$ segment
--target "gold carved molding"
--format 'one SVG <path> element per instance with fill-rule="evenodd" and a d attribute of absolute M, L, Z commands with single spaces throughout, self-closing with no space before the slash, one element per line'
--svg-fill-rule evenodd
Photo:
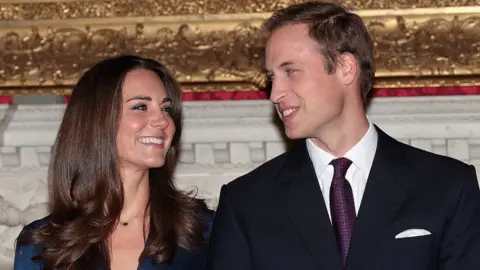
<path fill-rule="evenodd" d="M 296 3 L 304 2 L 304 0 L 121 0 L 99 1 L 92 0 L 68 1 L 49 1 L 35 0 L 31 1 L 13 0 L 4 0 L 0 12 L 0 18 L 4 20 L 31 20 L 104 18 L 159 16 L 197 15 L 220 14 L 242 14 L 271 12 L 289 5 Z M 402 9 L 455 7 L 474 6 L 478 5 L 478 0 L 362 0 L 332 0 L 331 2 L 341 3 L 351 9 L 363 10 L 368 9 Z"/>
<path fill-rule="evenodd" d="M 254 90 L 263 87 L 265 78 L 262 69 L 264 37 L 260 29 L 262 22 L 269 17 L 271 11 L 297 1 L 251 0 L 167 0 L 161 1 L 139 0 L 97 1 L 89 0 L 79 1 L 49 2 L 45 0 L 28 1 L 16 0 L 0 0 L 0 95 L 29 94 L 67 94 L 84 71 L 94 63 L 106 57 L 119 54 L 132 53 L 157 59 L 173 70 L 186 91 L 211 91 Z M 375 88 L 467 85 L 480 85 L 480 6 L 474 6 L 478 0 L 431 0 L 419 1 L 407 0 L 355 1 L 343 1 L 362 16 L 375 42 L 375 55 L 377 68 Z M 411 8 L 431 5 L 435 8 Z"/>

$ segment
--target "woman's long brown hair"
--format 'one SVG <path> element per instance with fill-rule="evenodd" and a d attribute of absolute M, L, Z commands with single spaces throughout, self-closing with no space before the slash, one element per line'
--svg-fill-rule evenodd
<path fill-rule="evenodd" d="M 135 56 L 120 56 L 99 62 L 85 73 L 74 88 L 53 147 L 48 176 L 51 214 L 46 225 L 22 234 L 17 241 L 17 245 L 39 245 L 42 250 L 35 259 L 43 262 L 45 270 L 62 269 L 108 269 L 110 264 L 108 245 L 107 241 L 117 224 L 123 204 L 123 192 L 118 165 L 116 144 L 117 128 L 122 108 L 122 84 L 127 73 L 136 69 L 145 69 L 155 72 L 163 82 L 169 96 L 172 100 L 172 117 L 177 128 L 164 165 L 160 168 L 149 169 L 149 188 L 150 192 L 148 206 L 150 217 L 149 243 L 141 254 L 139 261 L 148 256 L 155 262 L 171 263 L 178 246 L 190 250 L 197 248 L 202 244 L 203 224 L 199 211 L 202 203 L 177 189 L 172 182 L 173 169 L 176 161 L 182 127 L 181 104 L 181 91 L 177 82 L 164 66 L 156 61 Z"/>

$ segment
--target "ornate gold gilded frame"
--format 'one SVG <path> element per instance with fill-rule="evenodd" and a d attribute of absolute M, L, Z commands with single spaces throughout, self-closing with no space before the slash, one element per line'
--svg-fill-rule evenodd
<path fill-rule="evenodd" d="M 275 10 L 299 0 L 118 0 L 105 1 L 83 0 L 0 0 L 0 95 L 33 94 L 68 94 L 84 70 L 100 59 L 117 54 L 132 53 L 154 58 L 160 60 L 173 70 L 186 91 L 223 91 L 260 89 L 264 83 L 264 77 L 261 70 L 264 39 L 260 27 L 262 23 Z M 357 12 L 365 21 L 375 42 L 377 70 L 375 88 L 404 87 L 468 85 L 480 85 L 480 7 L 477 0 L 370 0 L 358 1 L 348 0 L 342 2 Z"/>

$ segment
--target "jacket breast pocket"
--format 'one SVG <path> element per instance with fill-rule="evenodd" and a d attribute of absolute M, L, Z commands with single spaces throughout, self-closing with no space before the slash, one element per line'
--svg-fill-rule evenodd
<path fill-rule="evenodd" d="M 413 250 L 420 249 L 429 249 L 433 247 L 434 241 L 434 235 L 430 234 L 431 235 L 415 236 L 414 237 L 396 238 L 392 239 L 387 246 L 393 249 L 405 249 L 409 250 L 409 249 Z"/>
<path fill-rule="evenodd" d="M 384 249 L 382 253 L 385 255 L 382 260 L 384 261 L 384 265 L 389 265 L 388 269 L 429 269 L 429 267 L 434 260 L 435 254 L 437 254 L 435 244 L 435 240 L 434 235 L 427 235 L 423 236 L 409 237 L 389 240 L 383 247 Z"/>

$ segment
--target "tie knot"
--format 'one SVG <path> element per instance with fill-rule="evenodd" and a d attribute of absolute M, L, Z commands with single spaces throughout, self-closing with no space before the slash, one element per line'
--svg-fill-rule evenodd
<path fill-rule="evenodd" d="M 348 169 L 352 163 L 352 161 L 346 158 L 341 157 L 343 158 L 338 158 L 331 161 L 330 163 L 334 168 L 334 175 L 340 177 L 344 178 Z"/>

